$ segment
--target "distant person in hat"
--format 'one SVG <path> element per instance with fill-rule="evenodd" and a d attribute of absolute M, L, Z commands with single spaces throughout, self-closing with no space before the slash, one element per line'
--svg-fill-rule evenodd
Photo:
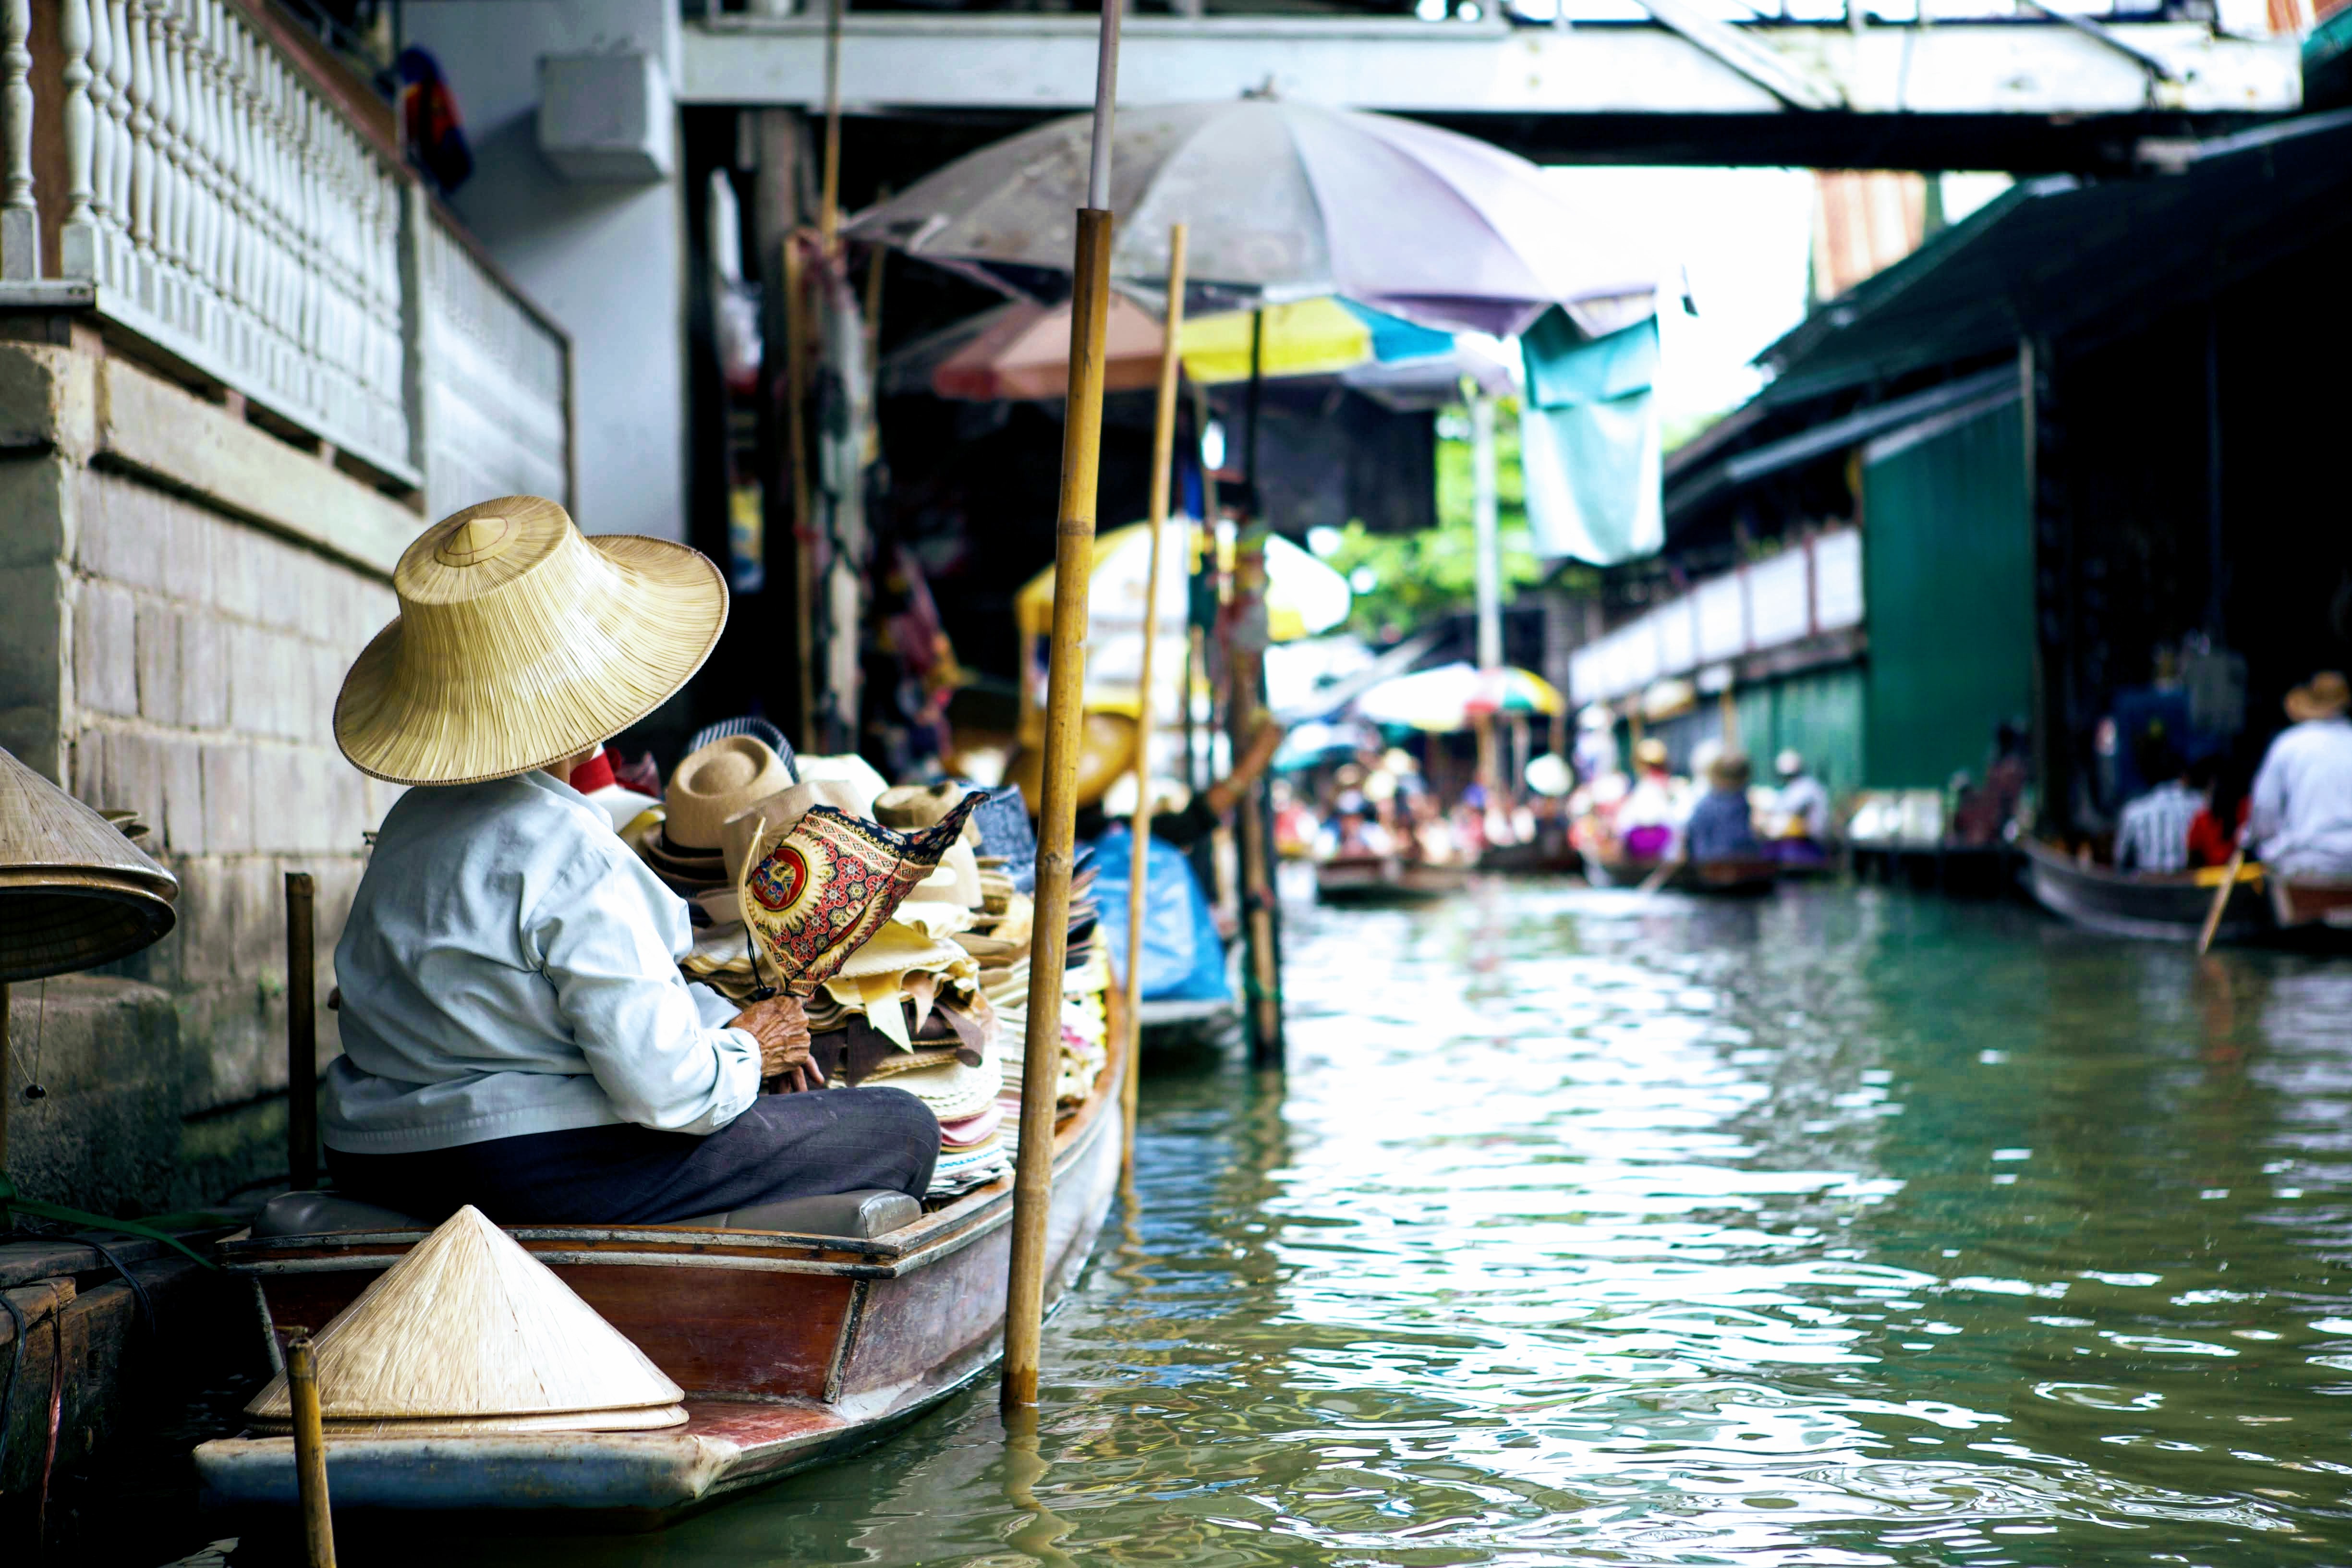
<path fill-rule="evenodd" d="M 515 496 L 470 507 L 428 530 L 405 551 L 393 577 L 402 613 L 353 662 L 336 702 L 335 736 L 354 766 L 409 788 L 387 813 L 335 952 L 343 1054 L 324 1073 L 323 1140 L 338 1185 L 354 1197 L 436 1217 L 471 1202 L 500 1222 L 663 1223 L 797 1196 L 877 1189 L 924 1194 L 940 1146 L 933 1114 L 910 1094 L 888 1089 L 820 1089 L 799 1003 L 782 997 L 739 1009 L 677 970 L 693 940 L 688 904 L 614 834 L 610 814 L 566 781 L 598 745 L 661 706 L 702 665 L 725 623 L 729 598 L 716 567 L 686 546 L 629 535 L 587 539 L 552 501 Z M 761 1079 L 781 1076 L 811 1092 L 761 1095 Z"/>
<path fill-rule="evenodd" d="M 2352 703 L 2352 689 L 2342 672 L 2321 671 L 2284 699 L 2291 725 L 2273 741 L 2254 779 L 2246 833 L 2247 846 L 2273 873 L 2315 880 L 2352 880 L 2352 721 L 2346 715 Z"/>
<path fill-rule="evenodd" d="M 1654 736 L 1644 738 L 1634 746 L 1635 782 L 1615 812 L 1614 826 L 1624 856 L 1636 860 L 1664 859 L 1676 842 L 1680 790 L 1670 771 L 1668 751 L 1663 741 Z"/>
<path fill-rule="evenodd" d="M 1785 840 L 1806 841 L 1820 847 L 1829 838 L 1831 803 L 1828 789 L 1807 770 L 1804 758 L 1794 749 L 1780 752 L 1774 767 L 1780 782 L 1772 805 L 1777 817 L 1776 837 Z"/>
<path fill-rule="evenodd" d="M 1765 852 L 1754 831 L 1748 791 L 1752 771 L 1748 758 L 1742 752 L 1727 750 L 1713 760 L 1707 769 L 1709 788 L 1694 807 L 1685 827 L 1685 858 L 1697 862 L 1760 858 Z"/>

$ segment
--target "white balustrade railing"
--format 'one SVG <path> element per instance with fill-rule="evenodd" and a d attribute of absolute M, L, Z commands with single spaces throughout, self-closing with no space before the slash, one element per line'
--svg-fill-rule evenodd
<path fill-rule="evenodd" d="M 1641 690 L 1659 679 L 1691 675 L 1703 668 L 1861 626 L 1864 609 L 1860 532 L 1847 526 L 1811 535 L 1776 556 L 1706 581 L 1570 654 L 1570 695 L 1577 702 L 1609 701 Z"/>
<path fill-rule="evenodd" d="M 562 425 L 568 343 L 484 267 L 469 289 L 430 286 L 451 271 L 442 254 L 459 246 L 379 136 L 369 136 L 234 0 L 0 0 L 0 303 L 37 304 L 51 297 L 84 304 L 268 411 L 394 479 L 422 488 L 433 456 L 422 426 L 432 377 L 418 365 L 429 338 L 470 331 L 436 322 L 438 309 L 504 323 L 486 342 L 530 367 L 511 372 L 533 391 L 528 407 L 488 409 L 493 424 L 520 422 L 524 447 L 544 448 L 549 415 Z M 35 102 L 35 80 L 58 82 L 58 111 L 45 115 Z M 64 190 L 37 189 L 34 171 L 63 167 Z M 37 136 L 58 138 L 55 153 L 35 147 Z"/>
<path fill-rule="evenodd" d="M 505 285 L 453 232 L 433 223 L 425 226 L 417 279 L 425 331 L 419 348 L 420 417 L 427 473 L 426 511 L 436 518 L 486 496 L 509 494 L 568 495 L 570 485 L 568 361 L 563 338 Z"/>

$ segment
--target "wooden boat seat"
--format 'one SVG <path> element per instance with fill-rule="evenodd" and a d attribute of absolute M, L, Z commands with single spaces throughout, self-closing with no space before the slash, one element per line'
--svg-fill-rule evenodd
<path fill-rule="evenodd" d="M 869 1239 L 911 1224 L 922 1216 L 920 1203 L 896 1191 L 870 1190 L 787 1199 L 668 1224 L 685 1227 L 736 1229 Z M 268 1201 L 254 1218 L 251 1233 L 255 1239 L 358 1232 L 430 1230 L 436 1222 L 321 1190 L 284 1193 Z"/>

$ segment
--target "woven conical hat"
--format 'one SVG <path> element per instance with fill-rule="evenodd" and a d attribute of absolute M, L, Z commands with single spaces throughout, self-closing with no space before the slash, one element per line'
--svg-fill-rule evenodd
<path fill-rule="evenodd" d="M 465 509 L 426 531 L 405 550 L 393 578 L 403 614 L 372 641 L 348 672 L 335 707 L 335 733 L 343 752 L 362 772 L 398 784 L 460 784 L 519 774 L 573 756 L 640 720 L 679 689 L 708 658 L 728 616 L 728 591 L 715 564 L 685 545 L 633 535 L 583 536 L 561 506 L 540 497 L 505 497 Z"/>
<path fill-rule="evenodd" d="M 93 967 L 144 948 L 173 929 L 177 881 L 113 825 L 5 751 L 0 749 L 0 983 L 10 983 Z"/>
<path fill-rule="evenodd" d="M 338 1422 L 534 1416 L 672 1405 L 683 1392 L 635 1347 L 519 1244 L 469 1205 L 461 1209 L 379 1278 L 315 1337 L 316 1369 L 322 1418 Z M 281 1374 L 247 1406 L 247 1414 L 266 1421 L 291 1417 L 287 1379 Z"/>

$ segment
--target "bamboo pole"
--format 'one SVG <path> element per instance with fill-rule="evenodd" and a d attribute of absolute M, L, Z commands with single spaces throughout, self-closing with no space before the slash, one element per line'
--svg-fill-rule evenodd
<path fill-rule="evenodd" d="M 1104 0 L 1087 205 L 1076 213 L 1069 372 L 1056 533 L 1056 566 L 1034 892 L 1034 926 L 1011 1242 L 1001 1406 L 1010 1412 L 1037 1404 L 1062 1009 L 1075 838 L 1076 786 L 1098 473 L 1113 216 L 1108 203 L 1121 0 Z"/>
<path fill-rule="evenodd" d="M 1238 796 L 1236 845 L 1245 934 L 1246 1032 L 1254 1068 L 1280 1068 L 1284 1061 L 1277 903 L 1265 786 L 1255 780 Z M 1234 602 L 1256 607 L 1249 612 L 1251 647 L 1229 647 L 1230 696 L 1227 733 L 1236 766 L 1253 741 L 1260 721 L 1264 663 L 1264 603 L 1269 588 L 1265 559 L 1265 510 L 1258 490 L 1265 311 L 1262 306 L 1253 310 L 1249 379 L 1245 402 L 1244 468 L 1251 515 L 1237 529 L 1233 584 Z"/>
<path fill-rule="evenodd" d="M 1167 309 L 1158 390 L 1149 512 L 1150 549 L 1143 620 L 1139 710 L 1139 739 L 1134 771 L 1138 795 L 1133 816 L 1125 982 L 1126 1073 L 1123 1088 L 1124 1168 L 1131 1180 L 1134 1163 L 1135 1125 L 1139 1103 L 1139 1022 L 1142 942 L 1149 864 L 1150 745 L 1153 729 L 1154 668 L 1165 528 L 1170 505 L 1187 253 L 1187 226 L 1180 222 L 1171 226 Z"/>
<path fill-rule="evenodd" d="M 839 217 L 839 181 L 841 130 L 839 76 L 843 10 L 846 0 L 828 0 L 825 34 L 825 129 L 819 214 L 819 235 L 824 253 L 829 258 L 835 254 Z"/>
<path fill-rule="evenodd" d="M 11 1098 L 10 1015 L 11 990 L 8 983 L 0 983 L 0 1185 L 5 1185 L 6 1180 L 8 1141 L 8 1103 Z"/>
<path fill-rule="evenodd" d="M 288 1033 L 288 1141 L 290 1189 L 299 1191 L 316 1187 L 318 1162 L 317 1102 L 317 1048 L 315 999 L 315 892 L 312 876 L 306 872 L 285 873 Z"/>
<path fill-rule="evenodd" d="M 2245 847 L 2242 842 L 2235 847 L 2201 927 L 2196 948 L 2197 956 L 2202 958 L 2209 952 L 2216 936 L 2227 905 L 2234 892 L 2246 858 Z"/>
<path fill-rule="evenodd" d="M 308 1568 L 335 1568 L 335 1555 L 313 1347 L 310 1334 L 298 1332 L 291 1339 L 286 1350 L 286 1367 L 292 1409 L 292 1433 L 299 1500 L 303 1520 Z"/>

